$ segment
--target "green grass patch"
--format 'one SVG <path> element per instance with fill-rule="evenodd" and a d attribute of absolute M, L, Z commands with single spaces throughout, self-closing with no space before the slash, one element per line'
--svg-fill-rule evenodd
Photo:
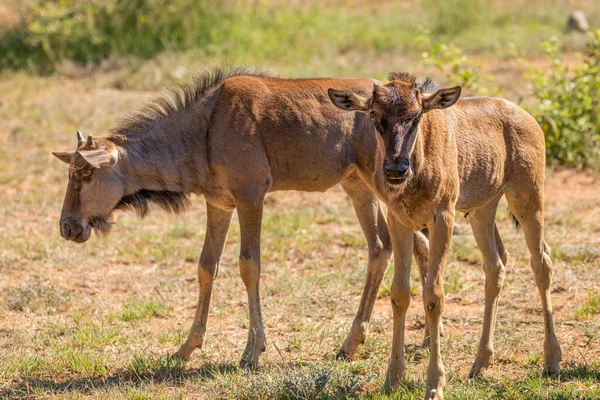
<path fill-rule="evenodd" d="M 476 245 L 463 236 L 454 235 L 452 238 L 452 244 L 451 251 L 452 257 L 460 261 L 463 261 L 472 264 L 478 264 L 482 262 L 482 256 Z"/>
<path fill-rule="evenodd" d="M 88 348 L 101 349 L 108 345 L 116 343 L 120 337 L 120 329 L 110 322 L 106 322 L 97 324 L 92 322 L 79 325 L 73 329 L 71 336 L 74 341 L 82 348 Z"/>
<path fill-rule="evenodd" d="M 576 319 L 583 319 L 588 318 L 596 314 L 600 313 L 600 293 L 593 293 L 588 291 L 586 300 L 582 306 L 580 310 L 577 311 L 575 315 Z"/>
<path fill-rule="evenodd" d="M 135 377 L 141 381 L 147 381 L 153 379 L 159 379 L 163 380 L 166 378 L 176 379 L 182 377 L 185 371 L 185 362 L 178 358 L 174 358 L 169 356 L 162 356 L 150 354 L 151 355 L 136 355 L 127 368 Z"/>
<path fill-rule="evenodd" d="M 455 293 L 460 291 L 463 287 L 464 278 L 460 275 L 460 269 L 461 265 L 458 263 L 449 263 L 446 267 L 444 271 L 444 289 L 446 293 Z"/>
<path fill-rule="evenodd" d="M 306 210 L 290 212 L 279 212 L 269 215 L 263 216 L 263 223 L 262 221 L 263 230 L 274 236 L 288 238 L 298 236 L 298 231 L 303 230 L 305 234 L 308 227 L 309 228 L 310 224 L 315 221 L 316 213 L 311 208 Z"/>
<path fill-rule="evenodd" d="M 391 287 L 393 279 L 394 271 L 394 266 L 390 265 L 388 268 L 380 286 L 378 293 L 378 298 L 383 298 L 391 295 Z M 421 286 L 421 279 L 418 271 L 418 267 L 414 262 L 411 266 L 410 291 L 411 295 L 417 295 Z"/>
<path fill-rule="evenodd" d="M 147 319 L 158 316 L 163 316 L 171 312 L 173 308 L 165 306 L 157 300 L 151 300 L 146 302 L 131 302 L 126 305 L 124 310 L 121 314 L 121 320 L 129 322 L 143 319 Z"/>
<path fill-rule="evenodd" d="M 198 232 L 198 230 L 192 227 L 185 224 L 177 224 L 172 228 L 168 234 L 171 238 L 178 239 L 188 239 L 194 237 Z"/>
<path fill-rule="evenodd" d="M 107 360 L 104 358 L 102 353 L 86 350 L 80 350 L 68 347 L 65 347 L 58 355 L 58 365 L 54 365 L 54 369 L 57 371 L 66 371 L 88 377 L 93 376 L 106 375 L 109 370 Z"/>
<path fill-rule="evenodd" d="M 40 378 L 44 376 L 49 368 L 49 364 L 42 358 L 36 355 L 16 355 L 15 357 L 7 358 L 4 362 L 0 363 L 0 377 L 5 376 L 17 376 L 21 378 Z"/>
<path fill-rule="evenodd" d="M 377 297 L 382 298 L 390 296 L 391 292 L 391 286 L 393 278 L 394 270 L 394 266 L 390 265 L 387 270 L 385 274 L 379 289 Z"/>

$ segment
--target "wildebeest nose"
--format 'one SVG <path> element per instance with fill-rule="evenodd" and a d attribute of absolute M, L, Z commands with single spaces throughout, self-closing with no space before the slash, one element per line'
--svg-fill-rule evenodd
<path fill-rule="evenodd" d="M 74 238 L 83 231 L 83 228 L 77 221 L 72 218 L 67 218 L 61 222 L 60 227 L 61 236 L 66 240 L 70 240 Z"/>
<path fill-rule="evenodd" d="M 398 165 L 398 163 L 388 163 L 387 160 L 384 163 L 384 170 L 385 174 L 389 177 L 393 177 L 397 178 L 401 177 L 407 173 L 410 167 L 410 163 L 407 157 L 402 164 Z"/>
<path fill-rule="evenodd" d="M 68 239 L 70 236 L 71 230 L 69 225 L 66 222 L 62 224 L 61 235 L 64 237 L 62 238 Z"/>
<path fill-rule="evenodd" d="M 402 175 L 406 173 L 409 169 L 410 167 L 410 163 L 408 158 L 406 158 L 403 163 L 399 166 L 398 170 Z"/>

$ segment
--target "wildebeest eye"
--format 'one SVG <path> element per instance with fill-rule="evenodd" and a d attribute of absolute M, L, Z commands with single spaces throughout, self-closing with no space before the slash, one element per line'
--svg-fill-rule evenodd
<path fill-rule="evenodd" d="M 370 111 L 369 115 L 372 121 L 373 120 L 374 122 L 375 118 L 375 114 L 374 111 Z"/>
<path fill-rule="evenodd" d="M 86 180 L 91 176 L 92 172 L 92 170 L 88 169 L 81 169 L 83 170 L 76 171 L 76 173 L 75 174 L 78 179 L 82 180 Z"/>

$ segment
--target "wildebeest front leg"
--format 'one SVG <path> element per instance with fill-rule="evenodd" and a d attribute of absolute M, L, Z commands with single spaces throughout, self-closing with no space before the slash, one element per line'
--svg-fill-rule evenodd
<path fill-rule="evenodd" d="M 433 223 L 429 226 L 430 236 L 430 245 L 429 266 L 423 294 L 423 299 L 427 322 L 430 332 L 430 359 L 427 371 L 427 387 L 425 399 L 443 400 L 443 389 L 446 383 L 444 366 L 442 362 L 440 336 L 441 338 L 441 317 L 445 301 L 444 297 L 443 274 L 445 258 L 451 239 L 454 222 L 454 209 L 449 209 L 441 212 L 436 215 Z"/>
<path fill-rule="evenodd" d="M 406 314 L 410 301 L 410 274 L 412 258 L 413 238 L 413 230 L 400 224 L 392 215 L 389 214 L 388 222 L 390 229 L 390 233 L 393 245 L 394 257 L 394 275 L 391 290 L 391 302 L 393 313 L 393 332 L 392 349 L 386 379 L 384 386 L 384 391 L 396 390 L 399 383 L 405 376 L 404 343 L 405 321 Z"/>
<path fill-rule="evenodd" d="M 245 195 L 243 200 L 236 199 L 241 235 L 241 244 L 239 261 L 240 273 L 247 291 L 250 322 L 247 344 L 240 363 L 241 367 L 257 368 L 259 357 L 266 347 L 266 341 L 262 319 L 259 293 L 260 265 L 260 245 L 261 225 L 264 195 L 249 198 Z"/>
<path fill-rule="evenodd" d="M 232 215 L 232 211 L 227 211 L 211 206 L 207 201 L 207 226 L 205 239 L 198 267 L 199 293 L 199 298 L 196 310 L 195 318 L 188 337 L 186 341 L 174 356 L 187 360 L 195 349 L 202 346 L 204 339 L 206 329 L 208 312 L 214 280 L 218 272 L 220 259 L 224 246 Z"/>
<path fill-rule="evenodd" d="M 348 335 L 337 355 L 338 358 L 348 359 L 352 358 L 358 346 L 364 342 L 368 332 L 370 319 L 380 285 L 388 265 L 391 254 L 391 245 L 387 227 L 379 202 L 366 185 L 357 179 L 342 182 L 342 186 L 351 199 L 360 224 L 368 244 L 369 255 L 366 280 L 359 307 Z"/>

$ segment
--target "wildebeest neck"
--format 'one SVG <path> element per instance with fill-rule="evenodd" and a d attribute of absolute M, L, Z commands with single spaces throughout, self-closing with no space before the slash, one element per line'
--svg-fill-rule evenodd
<path fill-rule="evenodd" d="M 208 167 L 206 151 L 206 133 L 204 129 L 196 131 L 188 126 L 190 115 L 182 115 L 165 122 L 156 128 L 154 132 L 149 132 L 134 140 L 128 140 L 118 145 L 121 155 L 119 166 L 125 186 L 125 195 L 133 194 L 141 190 L 160 192 L 166 191 L 186 194 L 193 193 L 201 194 L 208 178 Z"/>

